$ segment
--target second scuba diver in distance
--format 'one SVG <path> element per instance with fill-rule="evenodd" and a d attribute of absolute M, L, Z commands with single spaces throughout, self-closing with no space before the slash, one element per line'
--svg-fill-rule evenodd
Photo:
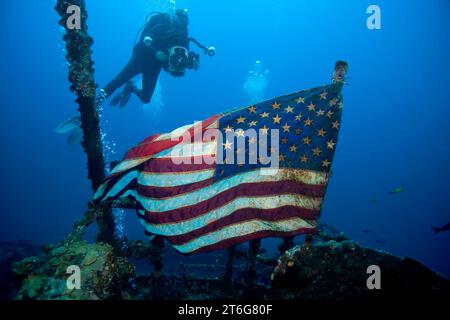
<path fill-rule="evenodd" d="M 136 37 L 132 56 L 130 60 L 120 73 L 102 89 L 97 97 L 97 105 L 101 106 L 106 99 L 110 97 L 116 90 L 125 85 L 123 91 L 111 100 L 111 105 L 118 105 L 124 108 L 133 92 L 145 105 L 150 102 L 154 92 L 158 79 L 160 73 L 162 69 L 175 77 L 181 77 L 185 75 L 186 69 L 197 70 L 200 65 L 200 55 L 190 50 L 189 46 L 190 42 L 195 43 L 199 48 L 203 49 L 204 53 L 210 56 L 215 56 L 215 48 L 211 47 L 207 48 L 194 39 L 189 37 L 188 27 L 189 21 L 187 10 L 177 9 L 174 14 L 153 12 L 148 15 L 145 23 L 138 33 Z M 138 88 L 131 80 L 139 74 L 142 74 L 142 88 Z M 139 37 L 139 42 L 136 42 Z"/>

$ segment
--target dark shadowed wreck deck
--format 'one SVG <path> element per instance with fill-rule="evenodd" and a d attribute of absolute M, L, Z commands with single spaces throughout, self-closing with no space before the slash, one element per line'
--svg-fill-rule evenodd
<path fill-rule="evenodd" d="M 108 299 L 141 300 L 145 299 L 174 300 L 256 299 L 265 300 L 368 300 L 398 296 L 443 298 L 450 295 L 450 281 L 410 258 L 400 258 L 384 252 L 362 247 L 353 241 L 319 241 L 294 247 L 279 257 L 275 267 L 268 266 L 268 261 L 275 261 L 260 253 L 257 265 L 258 279 L 264 279 L 268 281 L 256 281 L 250 286 L 240 277 L 234 277 L 232 281 L 227 281 L 222 277 L 202 277 L 188 271 L 191 267 L 198 270 L 205 268 L 218 268 L 214 264 L 206 265 L 181 266 L 182 272 L 171 272 L 158 276 L 135 276 L 135 268 L 130 262 L 127 257 L 116 255 L 110 245 L 102 243 L 90 244 L 83 241 L 72 241 L 68 239 L 57 245 L 47 246 L 39 256 L 29 257 L 14 264 L 13 269 L 17 286 L 15 299 Z M 81 269 L 82 285 L 79 291 L 67 289 L 66 283 L 68 278 L 67 269 L 69 265 L 79 265 Z M 369 265 L 378 265 L 382 271 L 381 290 L 369 290 L 366 283 L 368 278 L 367 269 Z M 243 268 L 237 259 L 234 273 L 239 274 Z"/>

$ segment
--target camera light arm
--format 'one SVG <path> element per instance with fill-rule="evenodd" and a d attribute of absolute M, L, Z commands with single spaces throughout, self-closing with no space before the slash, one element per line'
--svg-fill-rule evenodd
<path fill-rule="evenodd" d="M 212 57 L 216 54 L 216 50 L 215 47 L 207 47 L 201 44 L 200 42 L 193 38 L 189 38 L 189 41 L 192 42 L 197 45 L 200 49 L 204 50 L 204 54 L 208 55 L 208 56 Z"/>

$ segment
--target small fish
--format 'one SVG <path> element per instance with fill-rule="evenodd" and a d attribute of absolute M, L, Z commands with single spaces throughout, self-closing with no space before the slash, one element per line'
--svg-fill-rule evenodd
<path fill-rule="evenodd" d="M 378 244 L 384 244 L 384 241 L 382 240 L 376 240 L 375 242 Z"/>
<path fill-rule="evenodd" d="M 375 203 L 378 201 L 375 199 L 370 199 L 369 202 L 371 203 Z"/>
<path fill-rule="evenodd" d="M 78 128 L 80 128 L 81 124 L 81 117 L 79 116 L 75 116 L 65 121 L 57 127 L 54 131 L 59 134 L 62 134 L 70 132 L 75 129 Z"/>
<path fill-rule="evenodd" d="M 432 228 L 435 232 L 436 234 L 441 232 L 450 231 L 450 222 L 445 225 L 441 227 L 432 227 Z"/>
<path fill-rule="evenodd" d="M 79 128 L 74 128 L 71 133 L 68 137 L 67 139 L 67 143 L 72 146 L 76 146 L 76 145 L 80 144 L 83 138 L 83 133 L 82 129 L 78 127 Z"/>
<path fill-rule="evenodd" d="M 401 193 L 405 191 L 406 190 L 402 187 L 398 187 L 400 188 L 396 188 L 388 192 L 388 195 L 396 195 Z"/>
<path fill-rule="evenodd" d="M 363 229 L 362 232 L 365 233 L 372 233 L 373 231 L 369 229 Z"/>
<path fill-rule="evenodd" d="M 54 131 L 59 134 L 62 134 L 69 133 L 69 135 L 67 139 L 67 143 L 72 146 L 76 146 L 76 145 L 80 144 L 83 138 L 83 132 L 81 128 L 81 117 L 79 116 L 75 116 L 65 121 L 57 127 Z"/>

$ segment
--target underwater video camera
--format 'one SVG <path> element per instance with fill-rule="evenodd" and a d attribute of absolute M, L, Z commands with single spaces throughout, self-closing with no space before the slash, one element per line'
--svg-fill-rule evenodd
<path fill-rule="evenodd" d="M 186 48 L 181 46 L 173 46 L 169 51 L 168 66 L 168 70 L 170 74 L 177 77 L 180 76 L 184 76 L 186 69 L 190 69 L 197 70 L 200 65 L 200 54 L 190 51 Z M 197 44 L 200 48 L 204 49 L 204 53 L 211 57 L 215 55 L 215 48 L 211 47 L 207 48 L 199 43 L 196 39 L 190 38 L 189 40 Z"/>
<path fill-rule="evenodd" d="M 176 76 L 183 76 L 187 67 L 188 63 L 189 55 L 187 49 L 183 47 L 177 46 L 170 48 L 169 54 L 168 65 L 168 70 L 171 75 Z"/>

